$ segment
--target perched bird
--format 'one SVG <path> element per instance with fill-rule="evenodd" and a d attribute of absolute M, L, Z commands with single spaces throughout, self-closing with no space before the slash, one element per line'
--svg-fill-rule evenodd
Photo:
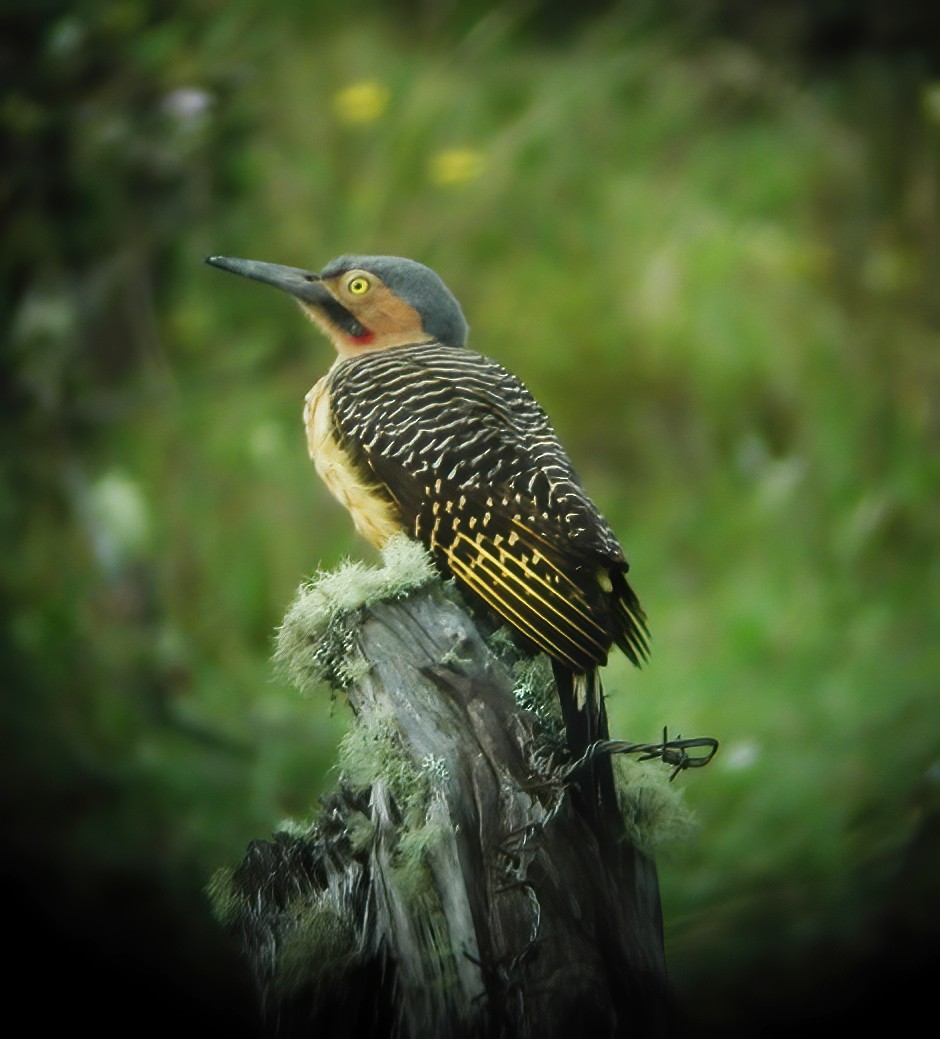
<path fill-rule="evenodd" d="M 609 735 L 598 673 L 614 643 L 637 665 L 648 651 L 644 612 L 626 578 L 628 566 L 618 540 L 582 486 L 547 417 L 520 380 L 496 362 L 467 348 L 468 326 L 457 300 L 435 272 L 414 260 L 389 256 L 341 256 L 318 273 L 264 262 L 213 256 L 206 263 L 286 290 L 332 342 L 339 356 L 307 395 L 304 416 L 309 452 L 326 486 L 349 511 L 357 530 L 376 547 L 403 530 L 423 544 L 442 571 L 502 618 L 525 646 L 545 652 L 552 660 L 571 752 L 578 758 L 592 742 Z M 610 787 L 599 796 L 614 797 Z"/>

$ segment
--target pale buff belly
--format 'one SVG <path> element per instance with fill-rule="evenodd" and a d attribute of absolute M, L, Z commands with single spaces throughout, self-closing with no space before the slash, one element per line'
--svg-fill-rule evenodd
<path fill-rule="evenodd" d="M 328 375 L 320 379 L 305 396 L 304 419 L 309 454 L 319 475 L 331 493 L 350 513 L 356 530 L 374 546 L 381 547 L 393 534 L 400 533 L 402 528 L 395 508 L 378 493 L 375 484 L 364 481 L 334 438 L 327 394 Z"/>

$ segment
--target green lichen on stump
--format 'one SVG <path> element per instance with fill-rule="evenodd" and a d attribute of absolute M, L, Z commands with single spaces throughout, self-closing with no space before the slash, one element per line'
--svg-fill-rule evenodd
<path fill-rule="evenodd" d="M 361 562 L 349 561 L 334 571 L 318 573 L 301 587 L 278 632 L 274 659 L 275 664 L 301 692 L 309 692 L 324 682 L 336 690 L 344 690 L 367 673 L 369 665 L 354 649 L 356 620 L 362 610 L 378 602 L 399 600 L 437 577 L 430 558 L 418 543 L 401 535 L 391 539 L 382 550 L 383 566 L 371 567 Z"/>
<path fill-rule="evenodd" d="M 303 694 L 325 684 L 341 692 L 365 677 L 371 667 L 356 647 L 356 632 L 364 610 L 380 602 L 401 600 L 440 578 L 429 555 L 417 542 L 403 536 L 391 539 L 383 549 L 381 567 L 350 561 L 333 571 L 319 572 L 301 587 L 278 632 L 274 663 Z M 427 765 L 413 761 L 400 739 L 393 719 L 376 714 L 359 720 L 342 739 L 337 766 L 342 781 L 363 790 L 382 779 L 392 793 L 405 821 L 413 824 L 427 808 L 429 794 Z M 615 770 L 619 798 L 628 837 L 646 850 L 686 837 L 695 823 L 680 788 L 668 781 L 668 772 L 656 763 L 638 762 L 617 754 Z M 538 718 L 537 736 L 528 749 L 535 774 L 561 782 L 566 744 L 562 719 L 549 660 L 542 654 L 523 655 L 503 626 L 486 637 L 489 648 L 512 672 L 516 705 Z M 422 845 L 430 835 L 424 834 L 414 842 Z"/>
<path fill-rule="evenodd" d="M 338 785 L 311 823 L 285 823 L 269 842 L 255 841 L 240 866 L 217 873 L 210 890 L 217 914 L 229 930 L 239 934 L 277 1021 L 294 1003 L 320 1014 L 356 1012 L 365 989 L 374 1014 L 372 988 L 395 1009 L 389 1035 L 445 1035 L 496 1011 L 504 985 L 519 993 L 501 1026 L 508 1035 L 535 1021 L 540 1035 L 560 1035 L 567 1007 L 598 1002 L 603 1018 L 626 999 L 620 978 L 635 970 L 639 979 L 664 979 L 657 882 L 649 854 L 659 843 L 680 837 L 690 824 L 686 806 L 661 763 L 622 760 L 614 767 L 624 825 L 612 841 L 594 832 L 566 795 L 570 759 L 551 668 L 544 656 L 525 656 L 505 630 L 483 633 L 451 583 L 442 581 L 422 547 L 404 537 L 388 544 L 380 568 L 350 562 L 331 573 L 319 573 L 301 587 L 277 635 L 277 668 L 305 695 L 325 685 L 347 697 L 355 717 L 337 752 Z"/>

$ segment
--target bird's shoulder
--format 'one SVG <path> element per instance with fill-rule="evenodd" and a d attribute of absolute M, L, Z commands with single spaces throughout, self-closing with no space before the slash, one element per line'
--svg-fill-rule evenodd
<path fill-rule="evenodd" d="M 624 559 L 618 540 L 585 490 L 544 409 L 515 374 L 495 360 L 471 350 L 432 344 L 379 351 L 343 362 L 333 369 L 330 388 L 331 408 L 341 436 L 394 492 L 413 499 L 415 509 L 429 498 L 468 495 L 492 512 L 516 518 L 549 538 L 617 564 Z"/>
<path fill-rule="evenodd" d="M 338 412 L 358 404 L 426 404 L 426 410 L 415 412 L 435 420 L 441 408 L 456 407 L 465 413 L 511 426 L 514 420 L 549 427 L 548 417 L 520 379 L 496 360 L 465 347 L 450 347 L 435 342 L 369 352 L 336 364 L 330 374 L 330 392 Z"/>

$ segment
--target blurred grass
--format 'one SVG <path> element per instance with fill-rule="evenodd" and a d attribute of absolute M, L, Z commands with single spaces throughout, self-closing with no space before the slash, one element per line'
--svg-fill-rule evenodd
<path fill-rule="evenodd" d="M 654 632 L 652 664 L 639 674 L 615 658 L 608 673 L 613 730 L 625 739 L 652 740 L 661 730 L 719 737 L 723 751 L 708 769 L 679 779 L 701 822 L 696 838 L 661 855 L 669 956 L 678 987 L 711 1020 L 730 1022 L 747 1001 L 825 988 L 895 934 L 926 934 L 937 916 L 913 911 L 928 868 L 909 857 L 936 818 L 938 755 L 938 396 L 938 138 L 935 86 L 922 67 L 863 59 L 815 76 L 737 40 L 651 28 L 619 11 L 583 25 L 566 45 L 526 37 L 525 8 L 509 5 L 415 36 L 387 19 L 329 14 L 311 26 L 304 7 L 205 2 L 163 18 L 147 5 L 81 5 L 44 25 L 37 46 L 44 60 L 31 101 L 10 89 L 3 125 L 38 155 L 52 125 L 63 154 L 67 205 L 51 186 L 17 217 L 18 247 L 8 249 L 11 379 L 0 512 L 14 548 L 5 565 L 11 692 L 4 705 L 8 769 L 26 795 L 11 800 L 14 844 L 56 856 L 65 848 L 88 875 L 144 867 L 184 906 L 203 878 L 288 814 L 305 815 L 326 787 L 346 708 L 296 696 L 270 669 L 272 634 L 304 575 L 367 551 L 316 480 L 305 454 L 300 419 L 303 394 L 331 362 L 327 347 L 286 300 L 202 268 L 202 255 L 217 252 L 314 267 L 345 251 L 412 255 L 438 269 L 464 303 L 473 345 L 520 373 L 551 414 L 593 496 L 621 535 Z M 61 107 L 70 74 L 84 92 Z M 18 197 L 15 166 L 4 198 Z"/>

